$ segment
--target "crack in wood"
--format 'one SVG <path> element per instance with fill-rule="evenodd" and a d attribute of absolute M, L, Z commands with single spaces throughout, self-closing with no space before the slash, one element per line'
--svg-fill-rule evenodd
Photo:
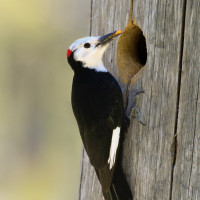
<path fill-rule="evenodd" d="M 115 53 L 114 46 L 114 41 L 112 44 L 112 48 L 111 55 L 112 53 L 111 59 L 112 69 L 114 65 L 114 62 L 112 62 L 112 58 L 114 57 L 114 51 Z M 114 30 L 115 24 L 115 12 L 114 13 L 113 22 L 113 31 L 116 31 Z M 114 11 L 115 11 L 116 11 L 116 2 L 115 0 Z"/>
<path fill-rule="evenodd" d="M 190 188 L 191 179 L 193 164 L 193 160 L 194 150 L 195 142 L 196 130 L 196 126 L 197 112 L 198 108 L 197 110 L 198 106 L 198 102 L 199 96 L 198 97 L 199 85 L 199 81 L 200 79 L 198 79 L 198 87 L 197 91 L 196 106 L 195 121 L 194 128 L 195 126 L 194 131 L 193 144 L 192 155 L 192 159 L 190 171 L 189 179 L 189 183 L 188 188 Z M 189 197 L 189 191 L 188 193 L 188 199 Z"/>
<path fill-rule="evenodd" d="M 185 26 L 186 14 L 187 0 L 184 0 L 183 5 L 183 10 L 182 23 L 181 38 L 180 53 L 179 66 L 178 83 L 177 93 L 176 112 L 175 123 L 174 136 L 171 147 L 172 148 L 175 150 L 171 153 L 173 153 L 172 164 L 171 174 L 170 191 L 169 200 L 172 200 L 173 181 L 174 170 L 176 162 L 177 152 L 177 143 L 178 145 L 177 132 L 178 125 L 179 111 L 180 96 L 181 84 L 181 79 L 183 56 L 184 44 Z"/>
<path fill-rule="evenodd" d="M 93 0 L 91 0 L 90 9 L 90 28 L 89 33 L 90 31 L 90 37 L 91 35 L 92 30 L 92 26 L 93 12 Z"/>

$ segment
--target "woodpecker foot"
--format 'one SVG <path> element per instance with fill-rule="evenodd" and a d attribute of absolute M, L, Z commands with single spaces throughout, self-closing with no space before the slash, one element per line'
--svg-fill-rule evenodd
<path fill-rule="evenodd" d="M 137 118 L 140 123 L 144 126 L 146 126 L 146 124 L 142 121 L 140 111 L 137 106 L 134 105 L 132 108 L 131 113 L 129 117 L 131 118 L 135 118 L 135 116 L 134 114 L 133 114 L 135 110 L 137 114 Z"/>
<path fill-rule="evenodd" d="M 143 90 L 141 91 L 136 92 L 136 95 L 135 93 L 133 100 L 134 98 L 133 106 L 131 108 L 130 112 L 128 116 L 129 116 L 129 119 L 134 118 L 137 118 L 139 122 L 144 126 L 146 126 L 146 124 L 142 121 L 140 111 L 138 107 L 136 105 L 136 97 L 140 94 L 145 93 Z M 137 116 L 137 117 L 135 115 L 136 112 Z"/>

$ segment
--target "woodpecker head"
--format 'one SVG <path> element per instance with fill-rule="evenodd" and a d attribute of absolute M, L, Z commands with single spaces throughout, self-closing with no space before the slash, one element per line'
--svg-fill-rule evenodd
<path fill-rule="evenodd" d="M 122 30 L 118 30 L 108 34 L 101 37 L 87 37 L 79 39 L 72 44 L 67 51 L 67 55 L 68 61 L 73 69 L 75 68 L 76 63 L 79 63 L 85 68 L 95 69 L 97 71 L 107 71 L 105 67 L 103 66 L 102 59 L 103 54 L 108 46 L 109 42 L 121 34 Z"/>

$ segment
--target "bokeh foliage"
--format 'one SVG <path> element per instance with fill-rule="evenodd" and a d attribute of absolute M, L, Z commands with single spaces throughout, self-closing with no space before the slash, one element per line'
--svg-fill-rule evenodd
<path fill-rule="evenodd" d="M 66 51 L 68 47 L 75 39 L 88 35 L 90 1 L 73 0 L 75 1 L 65 0 L 52 1 L 44 0 L 1 0 L 0 5 L 0 22 L 1 26 L 0 37 L 0 111 L 0 199 L 5 200 L 68 200 L 77 199 L 79 175 L 81 141 L 71 107 L 71 88 L 73 73 L 66 60 Z"/>

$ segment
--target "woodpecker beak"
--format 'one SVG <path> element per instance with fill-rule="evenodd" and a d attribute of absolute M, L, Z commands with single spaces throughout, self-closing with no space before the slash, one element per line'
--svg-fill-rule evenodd
<path fill-rule="evenodd" d="M 103 46 L 109 43 L 110 42 L 122 33 L 122 31 L 120 30 L 116 30 L 118 31 L 115 31 L 111 33 L 107 34 L 103 36 L 98 39 L 99 42 L 96 46 L 96 47 L 100 45 Z"/>

